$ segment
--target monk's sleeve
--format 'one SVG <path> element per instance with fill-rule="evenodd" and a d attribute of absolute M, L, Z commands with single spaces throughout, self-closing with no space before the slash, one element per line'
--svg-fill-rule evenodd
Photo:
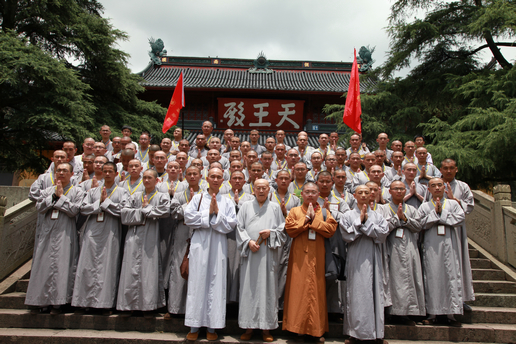
<path fill-rule="evenodd" d="M 237 224 L 236 237 L 237 247 L 240 252 L 240 257 L 247 257 L 249 253 L 250 248 L 249 247 L 249 243 L 251 239 L 248 233 L 246 224 L 247 220 L 247 207 L 244 205 L 241 210 L 237 215 Z"/>
<path fill-rule="evenodd" d="M 86 193 L 86 197 L 84 197 L 83 202 L 82 202 L 80 211 L 82 215 L 88 216 L 93 214 L 97 214 L 101 212 L 100 205 L 100 199 L 95 200 L 94 194 L 97 190 L 93 189 Z"/>
<path fill-rule="evenodd" d="M 410 230 L 411 232 L 416 233 L 420 232 L 422 229 L 422 225 L 420 219 L 420 215 L 416 209 L 414 207 L 407 205 L 408 209 L 407 214 L 406 212 L 407 221 L 405 222 L 401 220 L 399 220 L 403 227 L 404 227 Z"/>
<path fill-rule="evenodd" d="M 168 193 L 159 193 L 155 196 L 159 196 L 158 202 L 154 205 L 150 203 L 142 209 L 144 216 L 148 218 L 166 218 L 170 216 L 170 198 Z"/>
<path fill-rule="evenodd" d="M 300 208 L 292 208 L 285 221 L 285 228 L 286 232 L 291 238 L 295 238 L 300 234 L 309 229 L 308 224 L 304 224 L 305 219 L 305 215 Z"/>
<path fill-rule="evenodd" d="M 465 219 L 465 215 L 464 211 L 461 207 L 456 201 L 452 200 L 446 200 L 446 204 L 443 206 L 439 223 L 451 226 L 456 226 L 462 223 Z"/>
<path fill-rule="evenodd" d="M 80 188 L 72 187 L 76 189 L 74 193 L 70 197 L 63 194 L 54 205 L 54 209 L 55 208 L 63 212 L 70 217 L 74 217 L 78 215 L 80 211 L 80 207 L 82 203 L 84 197 L 84 193 Z"/>
<path fill-rule="evenodd" d="M 178 200 L 175 197 L 170 200 L 170 215 L 173 219 L 177 219 L 178 218 L 178 214 L 181 210 L 182 212 L 182 207 Z"/>
<path fill-rule="evenodd" d="M 217 214 L 210 217 L 210 224 L 213 229 L 223 234 L 231 233 L 236 228 L 237 222 L 237 218 L 235 208 L 229 201 L 229 199 L 225 202 L 223 201 L 219 203 L 219 211 Z"/>
<path fill-rule="evenodd" d="M 184 208 L 184 223 L 192 229 L 210 229 L 210 220 L 209 207 L 206 207 L 199 203 L 203 201 L 198 193 L 193 198 Z M 200 209 L 199 211 L 196 209 Z"/>
<path fill-rule="evenodd" d="M 127 225 L 134 225 L 132 226 L 142 225 L 144 222 L 144 217 L 142 212 L 141 203 L 136 198 L 140 193 L 136 194 L 138 195 L 133 195 L 127 202 L 124 207 L 121 211 L 121 220 L 122 224 Z"/>
<path fill-rule="evenodd" d="M 421 224 L 423 230 L 429 229 L 431 228 L 440 221 L 440 217 L 435 210 L 435 208 L 432 204 L 427 202 L 428 203 L 423 203 L 419 208 L 419 212 Z M 442 216 L 442 211 L 441 214 Z"/>
<path fill-rule="evenodd" d="M 362 233 L 359 229 L 361 225 L 360 216 L 354 211 L 350 211 L 342 216 L 339 223 L 343 239 L 345 242 L 349 243 L 354 241 L 362 235 Z"/>
<path fill-rule="evenodd" d="M 327 217 L 325 222 L 322 213 L 318 212 L 311 224 L 309 224 L 309 228 L 315 230 L 319 234 L 326 238 L 329 238 L 333 236 L 337 228 L 338 223 L 333 217 L 330 212 L 327 212 Z"/>
<path fill-rule="evenodd" d="M 286 240 L 285 225 L 285 221 L 282 213 L 280 207 L 275 207 L 272 214 L 276 220 L 274 222 L 276 226 L 270 229 L 270 235 L 267 241 L 268 248 L 275 249 L 282 247 Z"/>
<path fill-rule="evenodd" d="M 121 215 L 121 210 L 126 206 L 124 205 L 128 202 L 129 194 L 127 191 L 122 189 L 120 200 L 120 202 L 114 203 L 110 198 L 106 198 L 100 205 L 100 208 L 105 212 L 111 215 L 116 217 L 120 217 Z"/>
<path fill-rule="evenodd" d="M 460 204 L 465 213 L 465 214 L 469 214 L 473 211 L 474 207 L 474 197 L 468 185 L 466 184 L 462 185 L 457 185 L 457 187 L 461 187 L 462 194 L 460 200 Z"/>
<path fill-rule="evenodd" d="M 379 244 L 384 243 L 389 233 L 389 229 L 388 224 L 384 217 L 380 215 L 375 213 L 369 212 L 367 220 L 357 228 L 365 235 L 373 239 L 374 239 L 375 243 Z M 358 218 L 359 223 L 361 218 Z"/>

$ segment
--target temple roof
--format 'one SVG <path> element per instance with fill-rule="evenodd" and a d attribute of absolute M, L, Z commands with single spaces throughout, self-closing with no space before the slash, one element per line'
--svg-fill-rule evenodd
<path fill-rule="evenodd" d="M 174 88 L 182 70 L 185 88 L 210 89 L 272 90 L 277 91 L 304 92 L 344 93 L 348 91 L 351 63 L 304 61 L 268 61 L 267 68 L 257 69 L 253 67 L 253 60 L 239 59 L 205 58 L 165 57 L 161 65 L 149 65 L 145 70 L 138 74 L 144 79 L 140 84 L 145 87 L 168 88 Z M 373 81 L 363 78 L 361 82 L 361 93 L 375 85 Z"/>

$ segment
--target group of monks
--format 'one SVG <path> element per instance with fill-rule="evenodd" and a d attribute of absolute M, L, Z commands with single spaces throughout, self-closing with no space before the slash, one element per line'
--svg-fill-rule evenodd
<path fill-rule="evenodd" d="M 165 137 L 160 144 L 151 144 L 150 133 L 142 132 L 137 143 L 131 140 L 132 127 L 122 127 L 123 137 L 111 137 L 111 129 L 104 125 L 100 130 L 101 140 L 85 139 L 79 156 L 74 142 L 65 142 L 62 149 L 54 152 L 51 165 L 31 186 L 29 198 L 36 202 L 38 217 L 31 274 L 25 302 L 33 313 L 61 314 L 63 305 L 72 304 L 77 315 L 100 310 L 103 314 L 130 317 L 134 311 L 143 311 L 146 318 L 156 316 L 155 310 L 166 307 L 165 321 L 177 314 L 184 314 L 188 340 L 197 340 L 201 327 L 206 327 L 207 340 L 217 340 L 216 329 L 225 328 L 227 303 L 239 303 L 238 324 L 245 331 L 240 339 L 251 340 L 254 329 L 261 329 L 264 342 L 274 341 L 269 331 L 278 328 L 278 311 L 283 310 L 282 329 L 298 334 L 299 341 L 324 342 L 324 333 L 329 330 L 328 314 L 342 315 L 347 344 L 365 341 L 384 343 L 385 314 L 394 322 L 414 327 L 417 317 L 425 317 L 423 324 L 442 322 L 452 326 L 462 326 L 453 316 L 469 309 L 465 302 L 474 300 L 464 215 L 473 210 L 473 197 L 468 185 L 454 178 L 458 170 L 455 161 L 448 158 L 435 167 L 421 135 L 409 142 L 392 141 L 385 132 L 378 135 L 378 150 L 370 151 L 357 133 L 351 136 L 348 149 L 344 148 L 337 133 L 319 134 L 319 147 L 309 147 L 307 133 L 299 132 L 295 147 L 288 146 L 281 130 L 260 145 L 260 132 L 251 130 L 248 141 L 242 141 L 228 128 L 222 140 L 212 135 L 213 123 L 205 121 L 192 146 L 183 138 L 181 128 L 173 130 L 174 140 Z M 340 279 L 328 272 L 328 261 L 332 255 L 346 259 Z"/>

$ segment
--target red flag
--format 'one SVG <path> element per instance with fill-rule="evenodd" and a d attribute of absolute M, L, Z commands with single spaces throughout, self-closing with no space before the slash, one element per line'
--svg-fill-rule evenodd
<path fill-rule="evenodd" d="M 352 66 L 348 91 L 343 117 L 343 122 L 349 127 L 356 132 L 360 134 L 361 132 L 361 110 L 360 93 L 360 89 L 358 69 L 356 55 L 356 49 L 354 49 L 354 60 Z"/>
<path fill-rule="evenodd" d="M 179 117 L 180 110 L 185 106 L 184 93 L 183 76 L 182 72 L 181 72 L 168 108 L 166 116 L 163 125 L 162 132 L 165 133 L 173 126 L 177 124 Z"/>

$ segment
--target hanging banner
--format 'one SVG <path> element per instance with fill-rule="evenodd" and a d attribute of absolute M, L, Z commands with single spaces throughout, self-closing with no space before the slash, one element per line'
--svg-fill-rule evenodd
<path fill-rule="evenodd" d="M 296 100 L 260 99 L 230 98 L 218 98 L 218 127 L 229 128 L 236 130 L 241 129 L 300 130 L 303 126 L 303 113 L 304 101 Z"/>

